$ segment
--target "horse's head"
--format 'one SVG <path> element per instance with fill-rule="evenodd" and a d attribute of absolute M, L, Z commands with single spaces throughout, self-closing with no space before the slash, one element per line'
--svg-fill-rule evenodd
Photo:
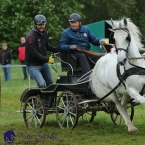
<path fill-rule="evenodd" d="M 128 51 L 131 40 L 131 36 L 128 28 L 127 27 L 128 23 L 126 19 L 127 18 L 123 18 L 123 19 L 120 23 L 116 24 L 111 18 L 112 26 L 112 30 L 114 34 L 113 39 L 115 40 L 116 50 L 118 55 L 117 59 L 119 64 L 121 65 L 125 65 L 126 61 L 127 61 Z"/>

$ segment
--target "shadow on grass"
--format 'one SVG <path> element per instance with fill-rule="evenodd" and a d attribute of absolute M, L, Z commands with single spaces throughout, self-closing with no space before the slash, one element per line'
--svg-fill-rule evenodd
<path fill-rule="evenodd" d="M 47 128 L 51 129 L 53 128 L 55 130 L 64 130 L 70 132 L 70 131 L 75 132 L 79 130 L 83 130 L 84 132 L 89 131 L 94 131 L 99 132 L 96 134 L 103 134 L 104 132 L 108 134 L 110 134 L 111 132 L 112 135 L 117 133 L 118 134 L 128 133 L 127 128 L 125 125 L 118 125 L 118 126 L 113 124 L 112 122 L 105 119 L 106 118 L 102 119 L 103 118 L 96 120 L 94 120 L 94 121 L 90 123 L 87 121 L 83 120 L 79 120 L 76 126 L 74 127 L 76 128 L 70 129 L 61 129 L 58 124 L 56 120 L 46 120 L 44 124 L 43 128 Z"/>

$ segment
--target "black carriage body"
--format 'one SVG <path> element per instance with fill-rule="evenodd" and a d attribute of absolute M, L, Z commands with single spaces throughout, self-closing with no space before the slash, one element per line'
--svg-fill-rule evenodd
<path fill-rule="evenodd" d="M 56 113 L 57 120 L 60 127 L 62 128 L 66 125 L 68 129 L 69 128 L 74 128 L 77 123 L 79 117 L 85 115 L 86 116 L 87 111 L 90 111 L 90 105 L 86 100 L 92 99 L 95 97 L 90 88 L 88 78 L 85 80 L 82 79 L 82 82 L 80 79 L 82 76 L 82 71 L 79 65 L 76 60 L 75 56 L 71 54 L 64 53 L 60 55 L 62 60 L 61 65 L 61 67 L 63 72 L 67 72 L 67 75 L 63 76 L 59 76 L 55 84 L 50 85 L 45 88 L 32 87 L 25 89 L 20 98 L 21 106 L 21 111 L 23 106 L 23 115 L 24 121 L 27 127 L 42 127 L 45 121 L 46 115 L 49 114 Z M 96 114 L 94 107 L 93 99 L 90 103 L 93 104 L 93 108 L 90 113 L 87 113 L 92 116 L 90 120 L 91 122 Z M 61 121 L 61 116 L 65 116 L 69 118 L 66 124 L 62 124 Z M 63 63 L 63 62 L 67 62 L 69 64 Z M 70 126 L 67 125 L 70 123 Z M 83 109 L 79 109 L 82 108 L 83 106 Z M 35 117 L 35 122 L 34 120 Z"/>
<path fill-rule="evenodd" d="M 52 84 L 48 86 L 45 88 L 32 87 L 25 89 L 20 98 L 21 103 L 22 102 L 24 102 L 31 96 L 35 96 L 39 95 L 41 99 L 41 94 L 48 94 L 48 97 L 54 95 L 52 96 L 57 95 L 57 92 L 60 91 L 69 90 L 76 94 L 77 93 L 84 94 L 92 94 L 91 90 L 89 86 L 89 82 L 87 81 L 76 83 L 77 80 L 82 76 L 82 72 L 81 68 L 76 59 L 74 55 L 70 53 L 62 53 L 60 57 L 62 59 L 61 64 L 62 73 L 63 72 L 67 72 L 67 75 L 65 76 L 61 76 L 57 79 L 56 84 Z M 66 62 L 68 63 L 65 63 Z"/>

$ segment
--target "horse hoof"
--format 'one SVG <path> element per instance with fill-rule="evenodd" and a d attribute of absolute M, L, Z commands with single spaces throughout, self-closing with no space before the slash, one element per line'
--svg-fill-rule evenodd
<path fill-rule="evenodd" d="M 137 129 L 133 129 L 135 130 L 131 130 L 129 131 L 130 135 L 136 135 L 137 133 Z"/>

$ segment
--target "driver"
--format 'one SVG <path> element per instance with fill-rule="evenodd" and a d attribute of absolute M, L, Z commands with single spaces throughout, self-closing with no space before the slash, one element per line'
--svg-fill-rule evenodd
<path fill-rule="evenodd" d="M 102 39 L 98 38 L 93 34 L 91 32 L 87 27 L 83 26 L 82 27 L 81 17 L 79 14 L 75 13 L 74 13 L 72 14 L 71 14 L 68 20 L 70 26 L 62 32 L 62 34 L 61 38 L 59 42 L 58 49 L 61 52 L 67 52 L 70 50 L 71 50 L 70 52 L 74 55 L 79 63 L 82 70 L 83 75 L 90 71 L 90 64 L 94 62 L 96 63 L 97 61 L 101 56 L 95 56 L 86 54 L 82 52 L 76 51 L 75 51 L 78 47 L 82 49 L 89 50 L 90 50 L 90 43 L 91 43 L 96 46 L 101 44 L 105 44 L 105 41 Z"/>

